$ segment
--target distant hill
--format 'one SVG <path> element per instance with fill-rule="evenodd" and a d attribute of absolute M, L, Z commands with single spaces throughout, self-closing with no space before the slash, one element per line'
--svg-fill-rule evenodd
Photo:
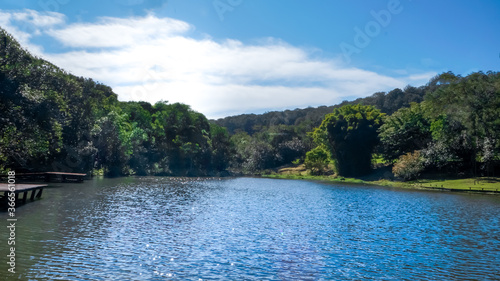
<path fill-rule="evenodd" d="M 280 111 L 275 111 L 262 114 L 246 114 L 228 117 L 211 121 L 226 128 L 230 134 L 242 131 L 252 134 L 259 131 L 263 128 L 279 125 L 298 125 L 303 123 L 307 123 L 313 127 L 319 126 L 325 115 L 332 112 L 334 108 L 343 106 L 349 104 L 355 104 L 372 105 L 389 115 L 403 107 L 409 107 L 410 103 L 415 102 L 419 103 L 423 101 L 425 93 L 430 89 L 434 89 L 436 85 L 432 80 L 427 86 L 416 87 L 408 86 L 403 90 L 397 88 L 387 93 L 383 92 L 378 92 L 368 97 L 363 98 L 359 98 L 353 101 L 344 101 L 339 104 L 330 106 L 310 107 L 304 109 L 300 109 Z"/>

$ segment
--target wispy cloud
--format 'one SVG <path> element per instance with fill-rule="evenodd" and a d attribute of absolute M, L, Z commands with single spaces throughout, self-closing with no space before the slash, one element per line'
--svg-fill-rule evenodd
<path fill-rule="evenodd" d="M 22 12 L 15 12 L 10 14 L 11 20 L 25 22 L 32 24 L 37 27 L 50 27 L 55 25 L 64 23 L 66 17 L 62 14 L 54 12 L 50 12 L 40 13 L 36 11 L 32 10 L 26 10 Z"/>
<path fill-rule="evenodd" d="M 41 55 L 43 51 L 42 47 L 31 43 L 32 36 L 41 35 L 43 29 L 51 28 L 53 26 L 64 23 L 66 19 L 65 15 L 59 13 L 51 12 L 40 13 L 33 10 L 26 9 L 22 11 L 4 11 L 0 10 L 0 26 L 5 29 L 16 38 L 23 47 L 28 48 L 33 53 L 37 55 Z"/>
<path fill-rule="evenodd" d="M 155 39 L 169 37 L 179 33 L 183 33 L 190 30 L 191 26 L 187 23 L 178 20 L 167 18 L 160 19 L 153 16 L 149 16 L 142 18 L 132 18 L 126 19 L 105 17 L 96 23 L 83 23 L 73 24 L 61 29 L 52 29 L 48 33 L 66 46 L 72 47 L 87 48 L 118 47 L 128 47 L 145 42 L 155 41 Z"/>
<path fill-rule="evenodd" d="M 419 85 L 425 82 L 436 73 L 410 73 L 405 76 L 392 77 L 357 68 L 345 66 L 341 61 L 334 58 L 316 58 L 310 51 L 290 45 L 277 39 L 269 38 L 258 44 L 245 44 L 237 40 L 217 41 L 209 38 L 197 39 L 190 35 L 195 27 L 183 21 L 151 15 L 139 18 L 102 18 L 92 23 L 65 24 L 63 15 L 55 13 L 44 14 L 31 11 L 5 12 L 1 15 L 8 15 L 8 20 L 0 22 L 13 30 L 20 20 L 33 26 L 40 36 L 51 36 L 69 49 L 62 53 L 42 52 L 42 48 L 31 44 L 30 40 L 35 34 L 17 29 L 14 35 L 21 36 L 45 58 L 77 75 L 86 76 L 110 85 L 122 100 L 145 100 L 153 103 L 160 100 L 185 103 L 212 118 L 235 114 L 280 109 L 335 104 L 348 97 L 363 97 L 382 90 L 389 90 L 395 87 L 403 87 L 408 84 Z"/>

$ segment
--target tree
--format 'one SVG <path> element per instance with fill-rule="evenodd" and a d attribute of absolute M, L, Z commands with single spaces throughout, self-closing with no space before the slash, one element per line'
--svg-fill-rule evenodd
<path fill-rule="evenodd" d="M 410 108 L 402 108 L 384 119 L 384 124 L 379 128 L 381 142 L 382 154 L 385 159 L 390 161 L 394 161 L 400 156 L 409 152 L 425 148 L 432 139 L 430 128 L 431 121 L 425 116 L 425 104 L 420 104 L 412 103 Z"/>
<path fill-rule="evenodd" d="M 241 132 L 232 136 L 231 140 L 235 145 L 236 150 L 235 163 L 237 167 L 246 173 L 254 173 L 263 170 L 275 167 L 276 159 L 275 150 L 270 143 L 269 139 L 270 137 L 268 132 L 263 132 L 250 137 L 246 132 Z"/>
<path fill-rule="evenodd" d="M 225 171 L 228 167 L 231 161 L 231 157 L 234 152 L 233 146 L 230 139 L 228 132 L 225 128 L 213 123 L 210 123 L 210 143 L 212 154 L 212 168 L 216 171 Z"/>
<path fill-rule="evenodd" d="M 131 128 L 130 124 L 126 122 L 127 115 L 116 111 L 110 111 L 108 115 L 98 120 L 92 132 L 95 137 L 95 142 L 98 150 L 97 159 L 97 165 L 105 169 L 105 174 L 109 176 L 118 176 L 128 174 L 128 162 L 131 153 L 130 140 L 130 134 Z"/>
<path fill-rule="evenodd" d="M 326 147 L 335 163 L 337 173 L 342 176 L 358 176 L 368 173 L 371 169 L 371 159 L 374 148 L 379 142 L 377 130 L 382 124 L 382 119 L 385 114 L 382 113 L 373 106 L 364 106 L 359 104 L 357 105 L 347 105 L 334 110 L 333 113 L 327 115 L 319 127 L 313 133 L 314 138 L 318 144 L 322 144 Z"/>
<path fill-rule="evenodd" d="M 211 157 L 211 153 L 209 144 L 210 134 L 210 125 L 204 115 L 194 111 L 187 105 L 178 103 L 168 104 L 165 102 L 158 102 L 153 106 L 154 114 L 152 115 L 153 129 L 153 136 L 155 140 L 154 150 L 155 151 L 156 173 L 162 175 L 172 174 L 179 175 L 189 175 L 206 174 L 210 165 Z"/>

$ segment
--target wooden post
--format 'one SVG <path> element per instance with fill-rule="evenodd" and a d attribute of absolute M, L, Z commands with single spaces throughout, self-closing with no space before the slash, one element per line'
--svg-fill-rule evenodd
<path fill-rule="evenodd" d="M 35 197 L 40 198 L 41 198 L 42 193 L 43 191 L 43 187 L 41 188 L 40 189 L 37 196 Z"/>
<path fill-rule="evenodd" d="M 31 195 L 30 200 L 33 201 L 35 200 L 35 196 L 36 192 L 37 189 L 33 189 L 31 193 Z"/>
<path fill-rule="evenodd" d="M 28 196 L 28 191 L 27 191 L 23 192 L 23 194 L 22 203 L 25 204 L 26 202 L 26 200 Z"/>

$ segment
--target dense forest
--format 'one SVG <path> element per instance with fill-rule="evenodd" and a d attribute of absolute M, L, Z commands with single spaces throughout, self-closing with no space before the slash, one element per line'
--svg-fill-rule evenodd
<path fill-rule="evenodd" d="M 41 171 L 91 172 L 95 170 L 111 176 L 136 174 L 143 175 L 214 175 L 226 170 L 229 154 L 228 149 L 229 137 L 224 128 L 209 123 L 205 116 L 190 109 L 189 105 L 160 102 L 153 105 L 145 102 L 119 102 L 116 95 L 110 87 L 86 78 L 76 77 L 46 61 L 31 55 L 26 51 L 4 30 L 0 30 L 0 169 L 15 169 L 19 171 Z"/>
<path fill-rule="evenodd" d="M 262 173 L 282 166 L 304 164 L 312 174 L 330 173 L 354 177 L 370 173 L 376 156 L 379 162 L 391 165 L 395 175 L 406 180 L 418 177 L 420 173 L 431 170 L 446 173 L 469 175 L 491 175 L 499 171 L 500 147 L 500 72 L 477 72 L 464 77 L 448 72 L 432 78 L 427 85 L 376 93 L 371 96 L 331 106 L 271 112 L 262 115 L 248 114 L 209 121 L 203 114 L 193 111 L 188 105 L 163 101 L 152 105 L 146 102 L 120 102 L 110 87 L 89 79 L 75 76 L 42 59 L 33 56 L 25 50 L 4 30 L 0 30 L 0 173 L 10 168 L 19 171 L 55 171 L 101 173 L 109 176 L 132 175 L 156 175 L 201 176 Z"/>

